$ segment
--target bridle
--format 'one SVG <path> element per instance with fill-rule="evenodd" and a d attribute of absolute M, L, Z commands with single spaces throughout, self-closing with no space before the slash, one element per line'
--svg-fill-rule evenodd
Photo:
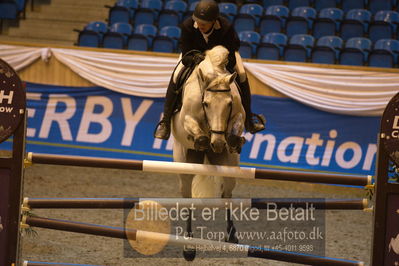
<path fill-rule="evenodd" d="M 212 89 L 212 87 L 211 87 L 203 90 L 202 95 L 202 106 L 205 116 L 205 120 L 207 125 L 209 129 L 209 132 L 215 134 L 225 135 L 228 127 L 229 122 L 231 117 L 232 111 L 232 104 L 230 105 L 230 109 L 228 118 L 226 122 L 226 126 L 224 131 L 218 130 L 213 130 L 210 125 L 206 111 L 204 100 L 205 92 L 219 93 L 228 92 L 231 92 L 231 88 L 220 90 L 216 89 Z M 230 93 L 230 97 L 233 102 L 233 98 L 231 94 L 231 93 Z"/>

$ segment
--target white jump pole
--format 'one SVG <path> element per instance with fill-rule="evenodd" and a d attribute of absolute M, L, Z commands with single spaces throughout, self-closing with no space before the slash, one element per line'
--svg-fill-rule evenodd
<path fill-rule="evenodd" d="M 186 174 L 198 174 L 250 179 L 263 179 L 287 181 L 315 183 L 334 184 L 360 186 L 366 186 L 372 184 L 372 176 L 347 175 L 339 174 L 329 174 L 310 172 L 287 171 L 242 167 L 186 163 L 144 160 L 144 161 L 131 160 L 111 159 L 91 157 L 73 156 L 39 154 L 28 152 L 27 162 L 32 163 L 91 167 L 104 168 L 127 169 L 148 172 Z"/>

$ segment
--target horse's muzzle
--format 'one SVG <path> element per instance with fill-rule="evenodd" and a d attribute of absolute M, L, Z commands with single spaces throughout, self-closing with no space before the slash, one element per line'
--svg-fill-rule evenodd
<path fill-rule="evenodd" d="M 226 147 L 226 140 L 225 142 L 224 138 L 215 138 L 217 139 L 212 138 L 211 143 L 211 147 L 213 151 L 213 152 L 217 153 L 221 153 Z"/>

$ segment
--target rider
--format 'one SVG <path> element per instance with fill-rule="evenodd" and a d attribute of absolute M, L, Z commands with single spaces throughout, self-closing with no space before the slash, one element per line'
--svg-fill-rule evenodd
<path fill-rule="evenodd" d="M 196 7 L 192 17 L 187 18 L 181 25 L 181 31 L 180 46 L 183 57 L 182 62 L 186 67 L 200 62 L 203 58 L 203 54 L 187 53 L 193 50 L 204 52 L 218 45 L 226 47 L 229 51 L 227 70 L 234 73 L 236 65 L 236 54 L 240 45 L 240 41 L 232 25 L 223 17 L 219 15 L 219 8 L 217 3 L 212 0 L 201 0 Z M 245 127 L 247 131 L 254 133 L 265 129 L 263 116 L 256 115 L 251 112 L 251 95 L 248 80 L 244 71 L 244 75 L 237 75 L 237 81 L 239 85 L 242 102 L 246 115 Z M 173 81 L 173 76 L 167 89 L 163 118 L 157 126 L 154 137 L 162 139 L 168 139 L 170 135 L 170 121 L 176 105 L 178 95 L 176 91 L 176 85 Z"/>

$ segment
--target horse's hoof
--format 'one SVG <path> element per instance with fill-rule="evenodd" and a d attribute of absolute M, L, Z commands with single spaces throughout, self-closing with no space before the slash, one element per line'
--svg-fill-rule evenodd
<path fill-rule="evenodd" d="M 191 248 L 185 248 L 183 251 L 183 256 L 186 261 L 193 261 L 195 259 L 196 255 L 196 250 Z"/>
<path fill-rule="evenodd" d="M 194 140 L 194 146 L 195 150 L 197 150 L 201 151 L 205 150 L 209 148 L 210 140 L 208 136 L 201 136 Z"/>
<path fill-rule="evenodd" d="M 234 225 L 232 226 L 231 227 L 227 229 L 227 235 L 225 239 L 225 243 L 226 242 L 237 244 L 239 243 L 239 241 L 236 234 L 237 234 Z"/>

